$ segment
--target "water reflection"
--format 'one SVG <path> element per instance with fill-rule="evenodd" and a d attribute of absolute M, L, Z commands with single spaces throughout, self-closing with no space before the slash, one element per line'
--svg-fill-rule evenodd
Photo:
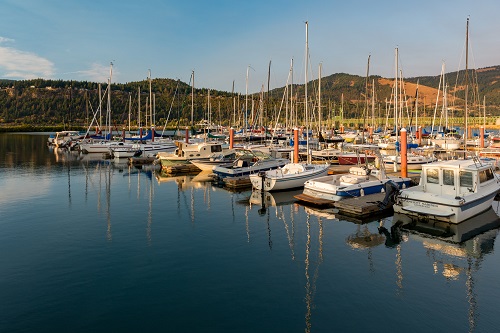
<path fill-rule="evenodd" d="M 302 192 L 302 190 L 293 190 L 289 191 L 275 192 L 252 191 L 248 200 L 248 209 L 246 212 L 248 229 L 248 211 L 254 206 L 258 207 L 259 216 L 265 218 L 267 227 L 269 249 L 272 250 L 271 228 L 270 217 L 272 216 L 282 223 L 290 251 L 291 260 L 296 262 L 301 251 L 296 248 L 298 243 L 296 231 L 296 216 L 300 214 L 300 209 L 305 208 L 306 215 L 305 226 L 304 262 L 305 294 L 304 300 L 305 304 L 305 312 L 304 316 L 305 324 L 305 332 L 311 332 L 312 328 L 312 321 L 314 305 L 314 300 L 317 290 L 317 282 L 319 275 L 319 269 L 323 261 L 323 239 L 324 235 L 323 224 L 323 220 L 324 216 L 314 214 L 314 212 L 304 207 L 297 204 L 294 196 Z M 317 232 L 317 238 L 313 237 L 315 232 Z"/>
<path fill-rule="evenodd" d="M 492 207 L 485 212 L 459 224 L 445 224 L 434 221 L 422 221 L 408 220 L 407 215 L 395 214 L 393 219 L 394 223 L 402 223 L 402 229 L 409 235 L 410 239 L 421 242 L 432 265 L 434 274 L 440 275 L 449 281 L 460 281 L 460 276 L 465 276 L 465 288 L 467 299 L 469 305 L 468 314 L 469 332 L 473 332 L 476 328 L 478 317 L 478 302 L 475 290 L 475 275 L 479 270 L 486 255 L 493 253 L 495 240 L 499 232 L 500 220 L 498 213 L 499 201 L 494 201 Z"/>

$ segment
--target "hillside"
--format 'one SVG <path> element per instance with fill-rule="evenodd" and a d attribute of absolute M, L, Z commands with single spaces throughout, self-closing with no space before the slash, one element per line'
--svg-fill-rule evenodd
<path fill-rule="evenodd" d="M 0 80 L 0 124 L 14 124 L 47 125 L 64 124 L 84 127 L 89 124 L 98 108 L 99 84 L 94 82 L 51 80 L 36 79 L 20 81 Z M 370 76 L 368 80 L 368 96 L 365 96 L 367 79 L 363 77 L 342 73 L 338 73 L 322 78 L 321 92 L 323 119 L 339 114 L 343 108 L 345 118 L 359 118 L 366 117 L 365 109 L 367 100 L 371 101 L 374 89 L 377 115 L 384 117 L 386 109 L 394 98 L 392 94 L 395 79 Z M 163 125 L 168 117 L 169 126 L 188 126 L 191 122 L 191 88 L 188 84 L 170 79 L 153 79 L 152 83 L 156 124 Z M 111 106 L 113 121 L 118 126 L 123 126 L 128 123 L 129 109 L 131 112 L 131 125 L 137 124 L 140 104 L 141 122 L 145 122 L 146 103 L 149 97 L 149 81 L 141 81 L 122 84 L 111 84 Z M 470 89 L 468 95 L 470 116 L 478 114 L 479 104 L 486 100 L 486 113 L 492 116 L 500 116 L 500 65 L 470 71 L 468 80 Z M 440 75 L 404 79 L 404 87 L 400 87 L 398 94 L 403 94 L 404 105 L 410 109 L 414 107 L 417 85 L 418 81 L 419 110 L 428 114 L 435 108 L 440 82 Z M 210 112 L 212 121 L 232 126 L 234 118 L 238 124 L 242 123 L 245 96 L 237 96 L 227 92 L 210 90 Z M 463 114 L 465 91 L 465 72 L 449 72 L 445 76 L 448 89 L 447 100 L 449 108 L 456 110 L 456 116 Z M 250 101 L 254 101 L 254 111 L 264 110 L 263 119 L 273 119 L 279 110 L 285 89 L 281 87 L 266 93 L 250 95 Z M 208 118 L 208 89 L 195 89 L 194 113 L 193 122 Z M 293 85 L 295 109 L 303 110 L 304 85 Z M 308 86 L 310 101 L 318 101 L 318 80 L 313 80 Z M 441 108 L 443 94 L 439 92 L 438 107 Z M 103 114 L 106 109 L 107 98 L 103 98 Z M 102 95 L 106 93 L 107 85 L 102 83 Z"/>

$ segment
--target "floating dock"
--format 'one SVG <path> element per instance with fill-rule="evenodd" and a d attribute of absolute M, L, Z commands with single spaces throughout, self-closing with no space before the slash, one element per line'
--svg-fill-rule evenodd
<path fill-rule="evenodd" d="M 243 176 L 239 177 L 228 177 L 223 179 L 224 185 L 225 186 L 232 189 L 237 189 L 251 187 L 252 185 L 249 176 Z"/>
<path fill-rule="evenodd" d="M 195 173 L 199 173 L 201 170 L 196 166 L 193 164 L 189 163 L 187 164 L 179 164 L 168 166 L 164 166 L 162 167 L 162 171 L 167 174 L 182 174 Z"/>
<path fill-rule="evenodd" d="M 384 200 L 386 193 L 380 193 L 372 194 L 364 196 L 348 198 L 337 201 L 313 197 L 303 193 L 293 196 L 297 199 L 303 202 L 319 207 L 325 207 L 323 208 L 331 207 L 338 208 L 339 214 L 348 216 L 361 218 L 376 214 L 384 214 L 391 210 L 393 206 L 385 207 L 379 204 Z"/>
<path fill-rule="evenodd" d="M 153 164 L 156 159 L 155 157 L 130 157 L 128 160 L 130 165 L 137 166 L 139 166 Z"/>
<path fill-rule="evenodd" d="M 380 214 L 392 209 L 392 205 L 388 207 L 384 207 L 379 204 L 384 200 L 386 193 L 377 193 L 364 196 L 349 198 L 345 199 L 335 202 L 334 207 L 338 209 L 341 214 L 350 216 L 365 217 L 369 215 L 376 214 Z"/>

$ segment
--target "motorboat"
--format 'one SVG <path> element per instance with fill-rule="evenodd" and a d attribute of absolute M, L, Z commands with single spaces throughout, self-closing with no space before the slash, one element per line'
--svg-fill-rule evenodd
<path fill-rule="evenodd" d="M 488 163 L 484 165 L 478 158 L 468 159 L 443 161 L 422 165 L 422 171 L 419 185 L 414 187 L 402 190 L 398 193 L 393 207 L 395 212 L 416 217 L 422 220 L 428 219 L 443 221 L 451 223 L 459 223 L 481 213 L 490 208 L 495 197 L 500 190 L 500 177 L 494 173 L 492 165 Z"/>
<path fill-rule="evenodd" d="M 412 170 L 421 170 L 423 164 L 433 163 L 437 161 L 437 159 L 434 155 L 430 154 L 426 154 L 415 152 L 411 152 L 407 154 L 407 169 Z M 395 163 L 397 164 L 397 170 L 401 170 L 401 155 L 386 155 L 383 159 L 384 164 L 390 169 L 393 168 Z"/>
<path fill-rule="evenodd" d="M 387 176 L 384 172 L 379 169 L 374 169 L 361 166 L 355 166 L 350 168 L 348 173 L 339 174 L 320 177 L 309 180 L 304 183 L 304 190 L 302 195 L 298 199 L 309 202 L 314 203 L 321 201 L 321 203 L 339 201 L 345 198 L 357 197 L 377 193 L 382 193 L 386 191 L 386 183 L 391 181 L 400 189 L 405 188 L 410 186 L 411 182 L 410 178 L 395 176 Z"/>
<path fill-rule="evenodd" d="M 195 143 L 177 142 L 177 147 L 173 153 L 163 152 L 158 152 L 157 157 L 161 163 L 162 168 L 170 166 L 176 164 L 186 164 L 193 160 L 197 159 L 198 160 L 203 159 L 207 160 L 215 153 L 221 153 L 226 148 L 226 144 L 217 141 L 215 142 L 203 142 Z"/>
<path fill-rule="evenodd" d="M 213 172 L 220 180 L 229 177 L 236 177 L 247 176 L 251 174 L 274 169 L 285 166 L 290 160 L 282 158 L 275 158 L 259 150 L 241 150 L 242 154 L 230 165 L 226 166 L 217 166 L 213 168 Z"/>
<path fill-rule="evenodd" d="M 213 168 L 217 166 L 228 166 L 232 164 L 237 158 L 239 154 L 238 154 L 237 150 L 231 149 L 225 151 L 212 154 L 208 159 L 197 159 L 191 160 L 191 163 L 203 171 L 212 171 Z"/>
<path fill-rule="evenodd" d="M 386 191 L 386 185 L 390 180 L 393 186 L 399 189 L 405 188 L 411 186 L 411 179 L 406 177 L 390 176 L 386 174 L 384 165 L 380 162 L 382 159 L 378 146 L 358 145 L 352 147 L 358 152 L 361 150 L 372 154 L 376 160 L 373 165 L 369 165 L 365 159 L 365 165 L 359 164 L 356 166 L 350 167 L 348 172 L 334 175 L 328 175 L 311 179 L 305 182 L 303 194 L 297 197 L 298 199 L 315 204 L 322 203 L 320 204 L 332 203 L 346 198 L 357 197 L 377 193 L 381 193 Z"/>
<path fill-rule="evenodd" d="M 251 173 L 250 178 L 253 188 L 257 190 L 271 191 L 284 190 L 303 187 L 306 181 L 315 178 L 327 175 L 329 166 L 328 164 L 317 164 L 295 163 L 289 163 L 280 168 L 252 174 Z"/>

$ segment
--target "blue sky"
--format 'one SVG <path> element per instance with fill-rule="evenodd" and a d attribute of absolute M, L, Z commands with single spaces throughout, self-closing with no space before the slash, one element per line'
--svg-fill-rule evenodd
<path fill-rule="evenodd" d="M 405 77 L 439 74 L 444 60 L 447 72 L 465 68 L 465 40 L 466 18 L 470 16 L 470 41 L 469 68 L 478 68 L 500 64 L 500 0 L 395 1 L 391 0 L 309 1 L 261 1 L 215 0 L 211 1 L 129 0 L 0 0 L 0 78 L 17 79 L 42 78 L 106 82 L 109 75 L 109 63 L 113 62 L 113 82 L 127 82 L 145 79 L 150 68 L 152 78 L 170 78 L 190 82 L 191 71 L 195 71 L 195 86 L 227 91 L 231 91 L 234 79 L 236 92 L 245 93 L 247 69 L 250 65 L 248 85 L 249 92 L 259 92 L 263 85 L 267 90 L 268 66 L 271 60 L 270 88 L 285 86 L 287 80 L 291 59 L 294 58 L 294 83 L 303 83 L 305 75 L 305 21 L 309 21 L 309 79 L 317 78 L 320 62 L 323 76 L 341 72 L 366 76 L 367 55 L 371 55 L 370 74 L 394 77 L 394 49 L 399 48 L 400 67 Z"/>

